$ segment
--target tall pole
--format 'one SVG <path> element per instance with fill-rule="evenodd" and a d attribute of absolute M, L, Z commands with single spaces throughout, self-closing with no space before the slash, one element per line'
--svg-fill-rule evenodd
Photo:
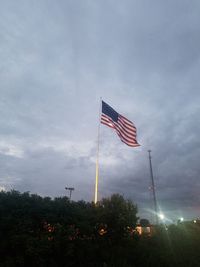
<path fill-rule="evenodd" d="M 101 112 L 102 102 L 102 98 L 100 98 L 99 116 L 98 127 L 97 142 L 97 147 L 96 162 L 96 172 L 95 187 L 95 194 L 94 203 L 96 204 L 98 200 L 98 188 L 99 172 L 99 147 L 100 131 L 100 118 Z"/>
<path fill-rule="evenodd" d="M 70 187 L 65 187 L 66 190 L 69 190 L 70 194 L 70 198 L 69 198 L 71 202 L 71 200 L 72 191 L 74 191 L 74 188 Z"/>
<path fill-rule="evenodd" d="M 158 212 L 157 203 L 155 191 L 155 187 L 153 173 L 151 158 L 151 150 L 148 150 L 149 156 L 150 172 L 152 186 L 151 187 L 153 194 L 154 207 L 155 211 L 155 216 L 156 224 L 158 224 Z"/>

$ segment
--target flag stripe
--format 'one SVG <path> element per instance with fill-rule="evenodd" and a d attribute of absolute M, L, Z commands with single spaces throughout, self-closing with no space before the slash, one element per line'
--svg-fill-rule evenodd
<path fill-rule="evenodd" d="M 136 132 L 135 128 L 129 128 L 131 127 L 127 128 L 126 126 L 123 122 L 119 121 L 118 124 L 122 129 L 128 133 L 130 133 L 132 136 L 132 134 L 136 134 Z"/>
<path fill-rule="evenodd" d="M 102 113 L 101 122 L 102 123 L 112 128 L 115 128 L 120 134 L 120 132 L 128 138 L 133 138 L 134 135 L 136 138 L 135 134 L 135 130 L 131 132 L 132 131 L 127 131 L 127 129 L 121 125 L 117 123 L 113 123 L 113 121 L 108 117 L 103 114 Z"/>
<path fill-rule="evenodd" d="M 131 126 L 134 126 L 133 122 L 132 122 L 123 116 L 121 114 L 120 116 L 125 122 Z"/>
<path fill-rule="evenodd" d="M 136 138 L 135 132 L 132 132 L 132 135 L 131 133 L 126 131 L 127 130 L 123 130 L 125 129 L 120 126 L 115 124 L 115 126 L 117 130 L 118 131 L 125 135 L 127 138 L 131 138 L 131 139 L 135 136 Z"/>
<path fill-rule="evenodd" d="M 109 118 L 109 117 L 103 114 L 101 116 L 101 123 L 102 123 L 108 126 L 108 127 L 115 128 L 115 126 L 113 120 Z"/>
<path fill-rule="evenodd" d="M 124 138 L 119 134 L 117 135 L 120 137 L 121 141 L 122 141 L 128 145 L 131 146 L 139 146 L 139 144 L 135 142 L 132 141 L 132 142 Z"/>
<path fill-rule="evenodd" d="M 121 137 L 119 138 L 123 138 L 128 142 L 132 142 L 130 141 L 134 140 L 134 142 L 138 142 L 136 140 L 136 136 L 134 131 L 132 135 L 126 132 L 126 130 L 121 129 L 121 127 L 116 123 L 113 124 L 112 120 L 110 120 L 110 119 L 106 117 L 105 119 L 103 115 L 102 114 L 101 123 L 105 125 L 106 125 L 111 128 L 114 128 L 117 132 L 117 134 Z"/>
<path fill-rule="evenodd" d="M 126 122 L 126 121 L 120 114 L 118 118 L 119 123 L 121 123 L 127 128 L 131 130 L 131 131 L 134 130 L 136 131 L 136 128 L 133 123 L 131 124 Z"/>
<path fill-rule="evenodd" d="M 131 142 L 136 143 L 136 139 L 135 138 L 131 138 L 127 137 L 124 133 L 123 135 L 123 132 L 116 130 L 118 135 L 122 138 L 128 142 L 129 142 L 133 143 Z"/>

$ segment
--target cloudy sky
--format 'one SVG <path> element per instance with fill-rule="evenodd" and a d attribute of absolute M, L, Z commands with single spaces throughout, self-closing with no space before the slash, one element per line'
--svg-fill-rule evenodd
<path fill-rule="evenodd" d="M 0 188 L 12 189 L 56 197 L 70 194 L 64 188 L 69 185 L 75 188 L 71 199 L 89 201 L 94 200 L 95 167 L 100 97 L 120 113 L 134 122 L 138 131 L 139 148 L 131 148 L 122 143 L 113 130 L 103 125 L 100 128 L 100 165 L 99 198 L 110 196 L 113 193 L 120 193 L 137 203 L 139 210 L 139 216 L 147 216 L 152 206 L 152 197 L 149 190 L 150 176 L 147 150 L 152 149 L 152 161 L 158 201 L 161 210 L 174 221 L 179 215 L 189 219 L 200 216 L 200 93 L 199 85 L 200 69 L 200 2 L 196 0 L 122 0 L 45 0 L 41 1 L 21 0 L 0 0 Z"/>

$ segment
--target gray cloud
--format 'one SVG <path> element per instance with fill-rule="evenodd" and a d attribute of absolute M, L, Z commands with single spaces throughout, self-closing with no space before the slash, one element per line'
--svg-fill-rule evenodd
<path fill-rule="evenodd" d="M 189 218 L 199 215 L 199 167 L 198 160 L 200 152 L 199 140 L 200 128 L 199 124 L 200 110 L 199 78 L 200 58 L 199 16 L 200 6 L 199 1 L 136 1 L 63 1 L 39 1 L 17 1 L 1 1 L 0 18 L 0 130 L 0 186 L 54 196 L 67 194 L 64 189 L 65 185 L 74 186 L 73 199 L 93 200 L 97 130 L 98 122 L 99 102 L 100 96 L 120 113 L 134 121 L 138 129 L 138 140 L 142 146 L 136 149 L 132 149 L 122 144 L 115 133 L 101 125 L 100 140 L 100 173 L 99 196 L 104 197 L 116 192 L 133 199 L 138 205 L 141 216 L 148 216 L 146 211 L 152 207 L 149 189 L 150 182 L 147 149 L 152 149 L 153 163 L 159 206 L 171 216 L 175 212 Z"/>

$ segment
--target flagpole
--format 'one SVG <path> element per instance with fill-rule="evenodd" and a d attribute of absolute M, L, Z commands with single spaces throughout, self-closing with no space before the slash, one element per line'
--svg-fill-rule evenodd
<path fill-rule="evenodd" d="M 98 200 L 98 188 L 99 172 L 99 148 L 100 132 L 100 118 L 101 112 L 102 102 L 102 98 L 100 98 L 99 116 L 98 130 L 97 139 L 97 147 L 96 162 L 96 172 L 95 187 L 95 194 L 94 203 L 96 204 Z"/>

